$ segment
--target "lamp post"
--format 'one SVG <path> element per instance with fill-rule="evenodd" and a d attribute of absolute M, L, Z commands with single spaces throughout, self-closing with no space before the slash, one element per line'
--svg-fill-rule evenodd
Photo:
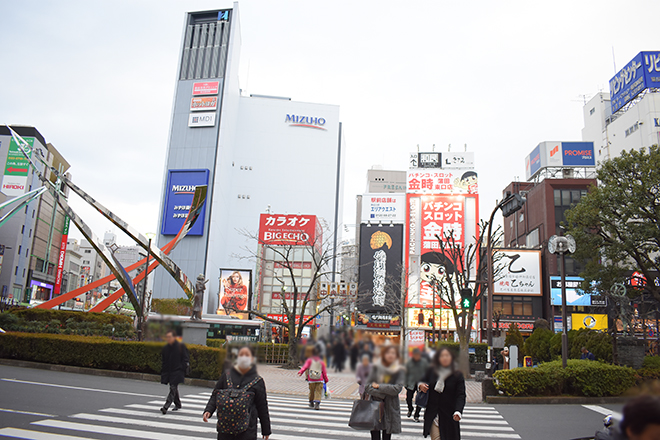
<path fill-rule="evenodd" d="M 548 242 L 548 251 L 553 254 L 560 254 L 561 285 L 562 299 L 562 365 L 565 369 L 567 365 L 568 350 L 567 323 L 566 277 L 565 272 L 565 253 L 574 253 L 576 249 L 576 244 L 574 238 L 569 235 L 563 236 L 553 235 Z"/>
<path fill-rule="evenodd" d="M 493 315 L 492 317 L 493 307 L 494 275 L 493 262 L 492 226 L 495 215 L 500 208 L 505 219 L 522 208 L 526 200 L 519 194 L 514 194 L 509 194 L 503 201 L 496 205 L 489 218 L 487 234 L 487 325 L 488 361 L 491 364 L 493 360 L 493 350 L 492 343 L 493 331 L 492 327 L 493 323 Z"/>

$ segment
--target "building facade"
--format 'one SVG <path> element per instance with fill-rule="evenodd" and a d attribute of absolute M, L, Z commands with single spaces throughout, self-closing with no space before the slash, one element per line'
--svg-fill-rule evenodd
<path fill-rule="evenodd" d="M 202 273 L 210 280 L 205 294 L 204 313 L 215 314 L 219 309 L 220 269 L 253 270 L 256 263 L 248 258 L 257 251 L 257 242 L 254 238 L 259 226 L 259 215 L 271 207 L 274 211 L 287 213 L 310 212 L 319 216 L 324 225 L 326 237 L 334 237 L 334 248 L 338 246 L 338 224 L 342 217 L 343 171 L 343 139 L 338 106 L 300 102 L 285 98 L 262 95 L 247 95 L 239 89 L 238 70 L 240 46 L 240 27 L 237 3 L 231 9 L 189 13 L 186 16 L 162 192 L 158 244 L 161 248 L 174 237 L 183 223 L 195 185 L 208 184 L 208 194 L 203 214 L 193 229 L 170 255 L 190 278 Z M 163 269 L 157 269 L 154 278 L 154 298 L 179 298 L 184 293 Z"/>

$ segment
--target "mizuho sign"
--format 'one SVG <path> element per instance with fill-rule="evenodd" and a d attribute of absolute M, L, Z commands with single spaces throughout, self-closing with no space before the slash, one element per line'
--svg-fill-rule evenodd
<path fill-rule="evenodd" d="M 291 114 L 287 114 L 285 119 L 285 123 L 292 127 L 301 127 L 318 129 L 323 130 L 328 130 L 324 126 L 326 122 L 325 118 L 320 117 L 295 115 Z"/>

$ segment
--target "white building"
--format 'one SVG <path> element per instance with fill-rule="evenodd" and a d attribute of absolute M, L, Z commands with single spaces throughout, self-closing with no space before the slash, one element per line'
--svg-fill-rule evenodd
<path fill-rule="evenodd" d="M 204 313 L 214 314 L 218 308 L 219 276 L 221 269 L 255 269 L 255 260 L 247 258 L 256 253 L 257 241 L 247 236 L 258 233 L 260 213 L 270 209 L 282 213 L 306 213 L 316 215 L 330 225 L 324 234 L 336 236 L 342 213 L 344 143 L 337 105 L 300 102 L 288 98 L 244 94 L 239 87 L 238 74 L 240 39 L 238 6 L 235 2 L 232 9 L 189 13 L 186 16 L 161 201 L 158 246 L 162 247 L 173 239 L 183 223 L 195 186 L 208 183 L 207 201 L 199 223 L 170 255 L 191 279 L 202 273 L 210 279 L 205 296 Z M 163 269 L 159 267 L 154 274 L 154 298 L 174 298 L 183 296 L 182 290 Z"/>
<path fill-rule="evenodd" d="M 611 112 L 611 102 L 608 93 L 599 92 L 583 107 L 584 125 L 582 132 L 582 140 L 594 142 L 597 163 L 618 156 L 623 150 L 637 149 L 660 144 L 660 93 L 646 93 L 636 103 L 625 111 L 621 110 L 613 116 Z"/>
<path fill-rule="evenodd" d="M 76 289 L 81 286 L 81 278 L 82 274 L 81 270 L 82 266 L 82 260 L 83 254 L 81 250 L 80 245 L 77 239 L 71 238 L 67 240 L 67 246 L 64 264 L 62 286 L 62 293 L 66 293 Z"/>

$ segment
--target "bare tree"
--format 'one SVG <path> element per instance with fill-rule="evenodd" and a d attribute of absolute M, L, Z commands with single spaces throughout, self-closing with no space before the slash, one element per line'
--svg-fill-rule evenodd
<path fill-rule="evenodd" d="M 332 280 L 332 262 L 336 257 L 333 247 L 333 238 L 324 234 L 317 234 L 317 237 L 310 237 L 307 241 L 289 245 L 274 245 L 260 240 L 258 235 L 244 230 L 240 233 L 258 244 L 257 250 L 246 248 L 249 256 L 240 258 L 247 258 L 256 261 L 262 272 L 261 277 L 274 277 L 283 287 L 290 286 L 291 290 L 282 289 L 279 301 L 283 315 L 282 320 L 274 319 L 253 306 L 247 312 L 273 324 L 287 329 L 289 334 L 288 345 L 288 361 L 284 368 L 298 368 L 298 346 L 305 326 L 311 323 L 316 317 L 341 305 L 341 301 L 323 305 L 323 301 L 330 298 L 330 292 L 322 294 L 317 290 L 319 282 Z M 301 253 L 304 257 L 305 262 L 311 263 L 311 277 L 309 283 L 303 283 L 300 275 L 296 275 Z M 246 312 L 242 310 L 230 310 L 230 312 Z M 328 227 L 324 227 L 323 232 L 328 231 Z M 275 304 L 274 298 L 270 304 Z M 309 311 L 309 315 L 304 314 Z"/>
<path fill-rule="evenodd" d="M 453 266 L 450 270 L 446 270 L 444 279 L 435 280 L 432 284 L 440 299 L 441 304 L 436 305 L 440 307 L 446 306 L 451 310 L 460 344 L 459 363 L 460 370 L 467 376 L 469 375 L 469 349 L 470 336 L 476 304 L 485 297 L 487 290 L 487 285 L 486 281 L 488 273 L 486 246 L 488 222 L 481 220 L 478 230 L 478 236 L 474 238 L 474 242 L 466 246 L 462 246 L 455 240 L 453 231 L 447 231 L 442 237 L 435 235 L 439 242 L 439 252 L 447 257 Z M 496 263 L 502 258 L 502 254 L 495 253 L 493 257 L 494 276 L 496 280 L 502 268 Z M 499 226 L 493 233 L 493 243 L 499 242 L 502 236 L 502 230 Z M 469 291 L 469 307 L 463 307 L 461 294 Z M 484 303 L 480 309 L 484 309 Z"/>

